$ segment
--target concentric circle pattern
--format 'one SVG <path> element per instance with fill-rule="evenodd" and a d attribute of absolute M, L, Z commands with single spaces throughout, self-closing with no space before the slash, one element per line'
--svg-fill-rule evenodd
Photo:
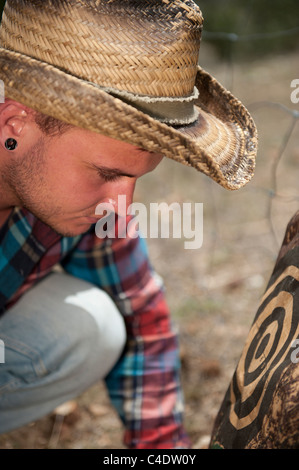
<path fill-rule="evenodd" d="M 299 342 L 299 210 L 290 221 L 267 288 L 253 322 L 236 369 L 229 386 L 214 424 L 210 448 L 285 448 L 299 448 L 299 359 L 296 352 Z"/>
<path fill-rule="evenodd" d="M 263 402 L 270 403 L 277 380 L 283 370 L 289 362 L 292 351 L 291 347 L 294 340 L 299 337 L 298 312 L 294 309 L 293 288 L 295 284 L 299 285 L 299 269 L 294 266 L 290 266 L 282 274 L 274 285 L 268 290 L 260 307 L 255 321 L 250 332 L 233 380 L 230 387 L 231 397 L 230 421 L 235 428 L 241 429 L 251 424 L 258 416 Z"/>

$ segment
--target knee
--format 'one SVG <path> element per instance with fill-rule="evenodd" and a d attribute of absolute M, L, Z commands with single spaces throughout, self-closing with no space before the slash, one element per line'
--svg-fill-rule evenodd
<path fill-rule="evenodd" d="M 74 336 L 73 340 L 77 343 L 77 356 L 81 350 L 81 363 L 84 368 L 94 367 L 103 378 L 116 363 L 122 352 L 126 341 L 126 330 L 124 320 L 111 298 L 103 291 L 95 287 L 92 287 L 88 289 L 79 291 L 74 295 L 67 296 L 64 301 L 72 308 L 78 308 L 81 313 L 77 326 L 74 332 Z"/>
<path fill-rule="evenodd" d="M 55 274 L 34 288 L 17 303 L 2 319 L 2 329 L 6 355 L 5 359 L 6 365 L 13 368 L 15 376 L 27 383 L 50 376 L 70 378 L 77 377 L 82 389 L 105 377 L 116 363 L 122 352 L 126 341 L 126 331 L 124 321 L 116 306 L 107 294 L 94 286 L 74 278 L 61 274 Z"/>

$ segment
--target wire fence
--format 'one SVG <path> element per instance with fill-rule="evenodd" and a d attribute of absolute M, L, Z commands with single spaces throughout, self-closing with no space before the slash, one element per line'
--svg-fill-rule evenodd
<path fill-rule="evenodd" d="M 225 40 L 233 43 L 238 42 L 260 40 L 278 38 L 289 36 L 296 36 L 299 32 L 299 26 L 297 27 L 284 30 L 265 33 L 255 33 L 243 35 L 236 33 L 219 32 L 203 31 L 203 39 L 212 40 Z"/>
<path fill-rule="evenodd" d="M 204 220 L 205 230 L 203 246 L 199 253 L 188 253 L 174 242 L 169 252 L 177 261 L 175 272 L 169 263 L 163 260 L 167 257 L 168 244 L 149 240 L 149 246 L 153 245 L 154 263 L 168 285 L 169 297 L 176 309 L 179 292 L 185 290 L 185 299 L 194 296 L 197 300 L 203 292 L 214 292 L 222 285 L 231 285 L 262 274 L 264 279 L 256 293 L 256 299 L 262 291 L 272 269 L 279 250 L 287 223 L 298 207 L 299 197 L 299 68 L 298 53 L 270 55 L 253 57 L 240 61 L 239 54 L 234 53 L 236 43 L 268 39 L 272 37 L 293 36 L 295 42 L 299 32 L 299 27 L 267 33 L 243 35 L 232 33 L 206 31 L 203 35 L 200 57 L 200 65 L 213 75 L 247 106 L 257 124 L 259 135 L 259 143 L 255 175 L 252 181 L 237 194 L 225 193 L 207 177 L 202 178 L 188 170 L 185 177 L 181 166 L 173 167 L 168 163 L 164 174 L 157 172 L 151 178 L 151 183 L 141 194 L 141 198 L 147 197 L 147 189 L 151 198 L 155 198 L 154 189 L 161 183 L 165 192 L 158 192 L 158 198 L 172 202 L 180 198 L 204 202 Z M 230 50 L 225 59 L 220 59 L 216 53 L 205 52 L 216 41 L 228 41 Z M 280 69 L 288 69 L 283 76 L 277 76 Z M 251 260 L 249 254 L 244 264 L 245 251 L 250 252 Z M 221 267 L 220 259 L 225 259 Z M 263 77 L 257 76 L 262 71 Z"/>
<path fill-rule="evenodd" d="M 280 240 L 278 240 L 274 227 L 273 214 L 273 204 L 276 199 L 283 201 L 287 204 L 292 201 L 299 202 L 299 161 L 296 162 L 296 170 L 298 173 L 298 185 L 294 188 L 294 192 L 293 196 L 283 194 L 279 188 L 278 182 L 279 174 L 279 166 L 284 158 L 287 147 L 295 133 L 299 131 L 299 49 L 295 68 L 298 76 L 294 76 L 290 84 L 290 104 L 296 104 L 298 109 L 293 109 L 280 102 L 265 100 L 254 102 L 247 104 L 248 108 L 253 114 L 262 108 L 275 109 L 291 118 L 287 127 L 281 135 L 281 140 L 277 150 L 277 154 L 269 167 L 271 176 L 269 186 L 261 188 L 268 194 L 268 201 L 266 215 L 276 247 L 280 247 Z M 251 41 L 264 40 L 289 36 L 293 36 L 295 42 L 298 37 L 299 31 L 299 26 L 292 28 L 283 30 L 264 33 L 240 34 L 234 33 L 203 31 L 203 39 L 210 42 L 219 41 L 226 41 L 229 45 L 228 59 L 226 61 L 226 66 L 230 71 L 227 86 L 233 93 L 234 83 L 234 71 L 237 66 L 237 60 L 234 56 L 234 44 Z M 269 81 L 274 79 L 269 76 Z M 292 92 L 291 87 L 296 89 Z"/>

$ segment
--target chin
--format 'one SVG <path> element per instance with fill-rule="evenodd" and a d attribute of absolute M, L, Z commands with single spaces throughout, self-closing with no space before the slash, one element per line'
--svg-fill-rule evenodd
<path fill-rule="evenodd" d="M 47 225 L 59 235 L 65 237 L 73 237 L 81 235 L 89 231 L 92 226 L 92 224 L 87 224 L 89 223 L 74 225 L 70 224 L 66 226 L 67 225 L 52 223 L 46 223 Z"/>
<path fill-rule="evenodd" d="M 73 237 L 81 235 L 89 231 L 92 225 L 90 224 L 85 224 L 83 225 L 73 229 L 67 229 L 60 232 L 60 235 L 62 235 L 65 237 Z"/>

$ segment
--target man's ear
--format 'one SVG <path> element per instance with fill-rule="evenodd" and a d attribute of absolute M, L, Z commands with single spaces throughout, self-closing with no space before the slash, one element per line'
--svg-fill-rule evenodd
<path fill-rule="evenodd" d="M 5 149 L 5 142 L 9 139 L 14 139 L 18 142 L 23 137 L 24 129 L 26 125 L 29 121 L 29 113 L 27 108 L 23 105 L 12 100 L 8 100 L 3 104 L 0 105 L 0 146 Z"/>

